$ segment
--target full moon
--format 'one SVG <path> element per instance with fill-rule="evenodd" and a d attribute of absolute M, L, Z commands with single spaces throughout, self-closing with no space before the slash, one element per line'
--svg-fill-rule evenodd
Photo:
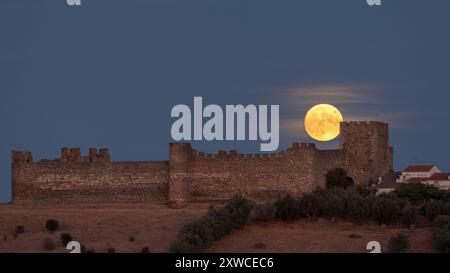
<path fill-rule="evenodd" d="M 337 108 L 329 104 L 319 104 L 312 107 L 307 113 L 304 120 L 305 128 L 309 136 L 316 140 L 321 141 L 329 141 L 335 138 L 339 135 L 340 131 L 340 122 L 344 121 L 341 114 Z"/>

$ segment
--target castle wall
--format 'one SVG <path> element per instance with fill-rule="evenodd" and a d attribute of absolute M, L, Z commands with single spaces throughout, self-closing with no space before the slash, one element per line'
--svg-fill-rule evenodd
<path fill-rule="evenodd" d="M 341 150 L 317 150 L 315 157 L 315 167 L 314 171 L 315 177 L 314 177 L 318 187 L 326 188 L 326 174 L 327 172 L 336 168 L 343 168 L 344 170 L 348 170 L 348 166 L 346 164 L 345 153 Z"/>
<path fill-rule="evenodd" d="M 12 169 L 13 203 L 112 202 L 168 202 L 171 207 L 182 207 L 192 201 L 207 201 L 227 199 L 233 195 L 238 194 L 257 200 L 272 199 L 290 193 L 295 195 L 313 190 L 318 186 L 325 187 L 325 176 L 328 171 L 338 167 L 345 168 L 356 184 L 361 184 L 373 181 L 393 170 L 393 150 L 388 143 L 388 125 L 380 122 L 343 122 L 341 126 L 341 150 L 319 150 L 312 144 L 302 144 L 294 143 L 292 147 L 285 151 L 272 154 L 239 154 L 235 151 L 227 152 L 221 151 L 217 154 L 206 154 L 193 149 L 189 143 L 170 143 L 169 148 L 169 161 L 112 162 L 108 149 L 90 149 L 87 157 L 82 156 L 79 148 L 62 148 L 60 158 L 54 161 L 34 162 L 31 152 L 12 152 Z"/>
<path fill-rule="evenodd" d="M 312 144 L 308 145 L 304 144 L 302 145 L 294 144 L 294 146 L 286 151 L 275 154 L 239 154 L 234 151 L 227 153 L 222 151 L 215 155 L 200 153 L 194 150 L 192 160 L 190 164 L 189 171 L 191 179 L 190 190 L 192 200 L 217 200 L 226 199 L 235 194 L 239 194 L 254 199 L 264 199 L 273 198 L 284 195 L 287 193 L 297 194 L 314 189 L 316 185 L 314 170 L 316 148 Z"/>
<path fill-rule="evenodd" d="M 79 202 L 87 203 L 92 202 L 143 202 L 147 201 L 158 202 L 165 202 L 167 194 L 168 166 L 167 161 L 157 162 L 74 162 L 57 161 L 53 162 L 14 162 L 13 167 L 13 203 L 46 203 Z"/>

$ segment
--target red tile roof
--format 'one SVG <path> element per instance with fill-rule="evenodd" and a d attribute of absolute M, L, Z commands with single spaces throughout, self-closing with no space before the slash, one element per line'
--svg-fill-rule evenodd
<path fill-rule="evenodd" d="M 428 172 L 435 166 L 433 165 L 411 165 L 413 166 L 408 166 L 407 168 L 402 171 L 404 172 Z"/>
<path fill-rule="evenodd" d="M 431 180 L 450 180 L 449 178 L 450 174 L 450 173 L 435 173 L 428 179 Z"/>

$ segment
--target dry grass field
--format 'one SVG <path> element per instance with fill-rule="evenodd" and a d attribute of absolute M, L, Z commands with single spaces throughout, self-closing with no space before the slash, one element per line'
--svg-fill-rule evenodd
<path fill-rule="evenodd" d="M 43 248 L 43 240 L 48 237 L 54 241 L 57 246 L 52 252 L 68 252 L 62 245 L 59 239 L 61 233 L 69 233 L 78 241 L 85 245 L 89 249 L 93 249 L 97 252 L 105 252 L 109 248 L 115 248 L 117 252 L 140 252 L 143 247 L 148 246 L 151 252 L 167 252 L 169 245 L 175 238 L 183 224 L 204 214 L 208 208 L 208 204 L 200 203 L 179 210 L 169 209 L 165 205 L 149 204 L 117 204 L 30 206 L 0 205 L 0 252 L 49 252 Z M 374 224 L 355 225 L 349 222 L 342 221 L 332 224 L 323 218 L 315 221 L 307 220 L 300 220 L 290 223 L 285 223 L 276 221 L 267 223 L 251 222 L 242 229 L 236 231 L 221 240 L 214 243 L 208 252 L 367 252 L 366 247 L 367 241 L 380 241 L 383 250 L 391 236 L 401 232 L 409 236 L 411 247 L 411 252 L 431 252 L 431 232 L 429 228 L 418 228 L 411 230 L 401 227 L 384 227 Z M 48 219 L 57 219 L 60 224 L 60 229 L 52 234 L 45 229 L 45 224 Z M 14 237 L 15 231 L 17 225 L 24 225 L 25 232 Z"/>

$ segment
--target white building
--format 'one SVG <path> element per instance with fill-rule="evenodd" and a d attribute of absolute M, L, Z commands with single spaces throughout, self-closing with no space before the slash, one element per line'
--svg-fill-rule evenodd
<path fill-rule="evenodd" d="M 430 178 L 433 174 L 437 173 L 441 173 L 441 172 L 436 166 L 430 165 L 416 165 L 414 166 L 409 166 L 405 169 L 402 172 L 400 176 L 396 181 L 396 182 L 401 183 L 407 182 L 409 179 L 414 178 L 419 178 L 421 179 L 426 178 Z"/>
<path fill-rule="evenodd" d="M 441 190 L 450 190 L 450 173 L 444 173 L 439 170 L 436 166 L 432 165 L 415 165 L 413 166 L 409 166 L 401 172 L 392 172 L 380 179 L 380 183 L 377 185 L 378 193 L 386 192 L 384 193 L 390 192 L 394 190 L 404 183 L 423 183 L 429 185 L 435 186 Z"/>

